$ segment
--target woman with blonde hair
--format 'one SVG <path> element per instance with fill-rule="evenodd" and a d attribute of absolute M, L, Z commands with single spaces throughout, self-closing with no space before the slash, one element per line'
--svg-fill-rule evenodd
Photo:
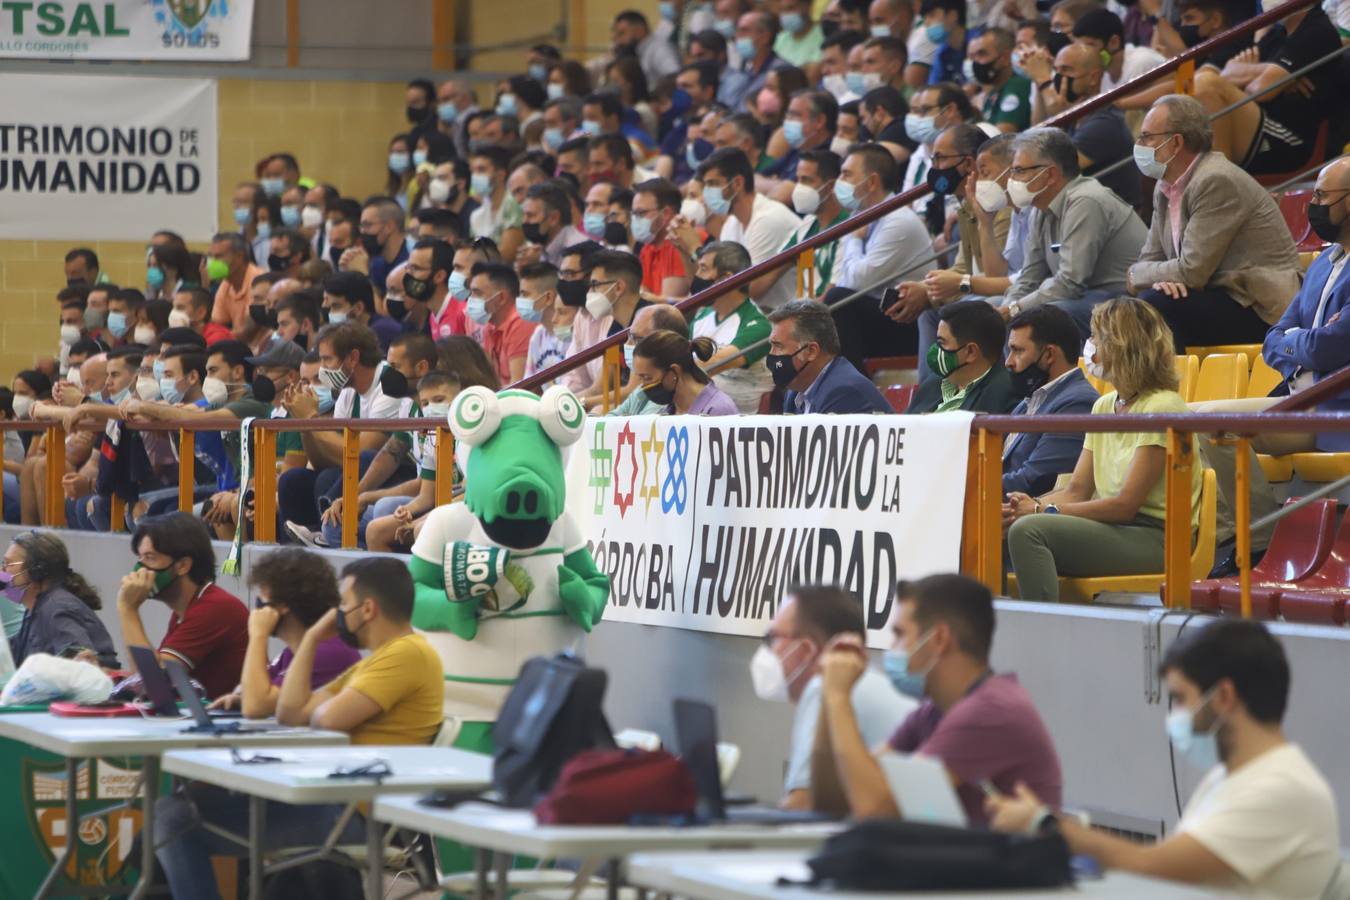
<path fill-rule="evenodd" d="M 1059 601 L 1058 576 L 1086 577 L 1161 572 L 1164 568 L 1166 433 L 1088 433 L 1068 487 L 1036 497 L 1010 492 L 1003 509 L 1009 555 L 1022 600 Z M 1142 300 L 1119 298 L 1099 305 L 1092 313 L 1090 337 L 1083 350 L 1090 374 L 1108 381 L 1115 387 L 1094 404 L 1093 415 L 1161 413 L 1186 413 L 1188 408 L 1178 392 L 1171 331 L 1157 311 Z M 1195 466 L 1192 479 L 1193 530 L 1198 523 L 1201 469 Z"/>
<path fill-rule="evenodd" d="M 632 373 L 635 381 L 651 403 L 663 407 L 661 415 L 736 415 L 738 411 L 734 401 L 712 383 L 712 379 L 694 360 L 708 361 L 716 351 L 716 344 L 709 337 L 690 339 L 673 331 L 655 330 L 637 343 L 633 353 Z"/>

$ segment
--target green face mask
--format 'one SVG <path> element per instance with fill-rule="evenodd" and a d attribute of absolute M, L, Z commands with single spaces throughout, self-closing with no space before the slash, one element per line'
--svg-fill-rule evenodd
<path fill-rule="evenodd" d="M 208 260 L 207 265 L 207 278 L 212 282 L 224 280 L 229 275 L 229 265 L 222 260 L 213 257 Z"/>
<path fill-rule="evenodd" d="M 168 568 L 161 570 L 150 569 L 155 572 L 153 596 L 159 596 L 179 577 L 174 573 L 172 564 Z M 134 571 L 150 568 L 137 562 Z"/>
<path fill-rule="evenodd" d="M 928 347 L 926 359 L 927 364 L 931 371 L 944 379 L 961 366 L 957 352 L 943 348 L 939 343 L 935 342 Z"/>

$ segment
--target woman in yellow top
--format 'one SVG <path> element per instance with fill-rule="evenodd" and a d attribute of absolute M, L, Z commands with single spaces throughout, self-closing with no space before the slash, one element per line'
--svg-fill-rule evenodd
<path fill-rule="evenodd" d="M 1003 509 L 1009 556 L 1023 600 L 1059 601 L 1058 576 L 1087 577 L 1162 572 L 1164 565 L 1166 434 L 1137 433 L 1088 433 L 1068 487 L 1036 497 L 1010 492 Z M 1179 394 L 1171 331 L 1154 308 L 1139 300 L 1121 298 L 1101 304 L 1092 313 L 1090 338 L 1083 351 L 1091 372 L 1116 386 L 1095 403 L 1092 414 L 1186 413 L 1188 408 Z M 1193 529 L 1198 518 L 1201 470 L 1193 467 Z"/>

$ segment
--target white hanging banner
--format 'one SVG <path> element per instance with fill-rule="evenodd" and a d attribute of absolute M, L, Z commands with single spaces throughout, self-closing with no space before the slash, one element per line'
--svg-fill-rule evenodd
<path fill-rule="evenodd" d="M 605 619 L 753 636 L 763 635 L 785 590 L 794 583 L 839 584 L 861 598 L 871 646 L 887 646 L 895 581 L 958 570 L 971 414 L 959 412 L 924 416 L 629 417 L 589 419 L 583 439 L 572 447 L 568 462 L 567 505 L 583 529 L 598 567 L 612 579 Z"/>
<path fill-rule="evenodd" d="M 186 61 L 248 60 L 249 56 L 254 0 L 106 0 L 102 2 L 76 2 L 72 0 L 42 0 L 38 2 L 0 2 L 0 58 Z"/>
<path fill-rule="evenodd" d="M 0 97 L 0 239 L 145 240 L 158 230 L 173 230 L 189 241 L 209 240 L 217 220 L 217 89 L 214 80 L 146 77 L 6 74 Z"/>

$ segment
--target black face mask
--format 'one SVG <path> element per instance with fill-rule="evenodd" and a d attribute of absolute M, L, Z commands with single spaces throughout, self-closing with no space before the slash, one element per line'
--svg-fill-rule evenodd
<path fill-rule="evenodd" d="M 406 271 L 403 277 L 403 287 L 405 295 L 410 299 L 417 302 L 424 302 L 432 297 L 435 292 L 435 287 L 432 281 L 417 278 Z"/>
<path fill-rule="evenodd" d="M 386 308 L 389 316 L 394 319 L 400 321 L 405 317 L 407 312 L 406 305 L 403 299 L 398 297 L 386 296 Z"/>
<path fill-rule="evenodd" d="M 838 20 L 834 19 L 821 19 L 819 23 L 822 34 L 824 38 L 828 39 L 839 30 L 840 24 Z"/>
<path fill-rule="evenodd" d="M 265 304 L 250 304 L 249 309 L 250 319 L 257 325 L 264 326 L 268 324 L 268 311 Z"/>
<path fill-rule="evenodd" d="M 1183 24 L 1177 27 L 1178 34 L 1187 48 L 1195 47 L 1206 39 L 1200 35 L 1200 26 L 1197 24 Z"/>
<path fill-rule="evenodd" d="M 307 349 L 307 344 L 308 336 L 304 333 L 297 333 L 295 337 L 291 341 L 303 349 Z"/>
<path fill-rule="evenodd" d="M 674 397 L 674 389 L 666 387 L 663 382 L 659 381 L 643 388 L 644 393 L 649 402 L 663 407 L 672 404 Z"/>
<path fill-rule="evenodd" d="M 276 393 L 276 388 L 275 383 L 265 375 L 257 374 L 253 380 L 252 385 L 252 391 L 253 399 L 265 403 L 270 403 L 275 399 Z"/>
<path fill-rule="evenodd" d="M 380 378 L 382 392 L 388 397 L 400 399 L 410 396 L 410 391 L 407 378 L 401 372 L 389 365 L 385 365 Z"/>
<path fill-rule="evenodd" d="M 620 246 L 628 244 L 628 231 L 622 223 L 616 222 L 607 222 L 604 231 L 603 239 L 605 243 L 612 245 Z"/>
<path fill-rule="evenodd" d="M 714 280 L 697 277 L 691 278 L 690 288 L 691 296 L 698 294 L 715 284 Z"/>
<path fill-rule="evenodd" d="M 1331 204 L 1309 204 L 1307 208 L 1307 216 L 1309 224 L 1317 236 L 1328 242 L 1337 242 L 1345 222 L 1344 216 L 1339 222 L 1332 223 L 1331 218 Z"/>
<path fill-rule="evenodd" d="M 415 125 L 420 124 L 427 116 L 427 108 L 422 108 L 411 106 L 405 108 L 405 113 L 408 123 Z"/>
<path fill-rule="evenodd" d="M 339 261 L 346 248 L 339 248 L 335 246 L 330 246 L 328 249 L 328 256 L 335 270 L 338 268 Z"/>
<path fill-rule="evenodd" d="M 1067 33 L 1053 31 L 1048 35 L 1046 47 L 1052 58 L 1057 56 L 1058 52 L 1068 46 L 1072 40 L 1071 35 Z"/>
<path fill-rule="evenodd" d="M 1049 372 L 1042 369 L 1037 360 L 1020 371 L 1008 370 L 1015 396 L 1025 398 L 1030 397 L 1033 393 L 1049 381 Z"/>
<path fill-rule="evenodd" d="M 344 611 L 339 607 L 336 612 L 335 624 L 338 636 L 345 644 L 355 649 L 360 649 L 358 636 L 355 631 L 350 629 L 346 620 Z"/>
<path fill-rule="evenodd" d="M 796 356 L 803 348 L 790 354 L 768 354 L 765 358 L 765 363 L 775 385 L 784 389 L 800 374 L 794 362 Z"/>
<path fill-rule="evenodd" d="M 564 305 L 571 307 L 581 307 L 585 305 L 586 295 L 588 291 L 588 284 L 586 280 L 571 281 L 567 280 L 559 280 L 557 284 L 558 294 Z"/>
<path fill-rule="evenodd" d="M 1055 73 L 1052 80 L 1054 89 L 1062 94 L 1066 101 L 1073 104 L 1081 95 L 1076 92 L 1073 86 L 1074 79 L 1067 77 L 1062 73 Z"/>
<path fill-rule="evenodd" d="M 71 287 L 88 284 L 88 280 L 84 278 L 67 278 L 67 286 Z"/>
<path fill-rule="evenodd" d="M 362 232 L 359 237 L 362 247 L 369 257 L 373 258 L 383 253 L 383 242 L 377 235 L 369 234 Z"/>
<path fill-rule="evenodd" d="M 268 259 L 269 270 L 273 272 L 283 271 L 291 266 L 291 256 L 282 256 L 275 254 L 269 254 Z"/>
<path fill-rule="evenodd" d="M 529 243 L 537 245 L 543 245 L 547 243 L 547 239 L 542 230 L 542 226 L 538 223 L 531 223 L 527 222 L 522 224 L 522 229 L 525 240 Z"/>
<path fill-rule="evenodd" d="M 988 85 L 993 83 L 996 79 L 998 75 L 998 69 L 993 63 L 979 62 L 972 62 L 972 70 L 976 81 L 981 84 Z"/>
<path fill-rule="evenodd" d="M 954 166 L 943 168 L 932 167 L 927 171 L 926 179 L 928 184 L 935 194 L 942 195 L 947 195 L 955 192 L 964 178 L 959 171 L 959 166 Z"/>

